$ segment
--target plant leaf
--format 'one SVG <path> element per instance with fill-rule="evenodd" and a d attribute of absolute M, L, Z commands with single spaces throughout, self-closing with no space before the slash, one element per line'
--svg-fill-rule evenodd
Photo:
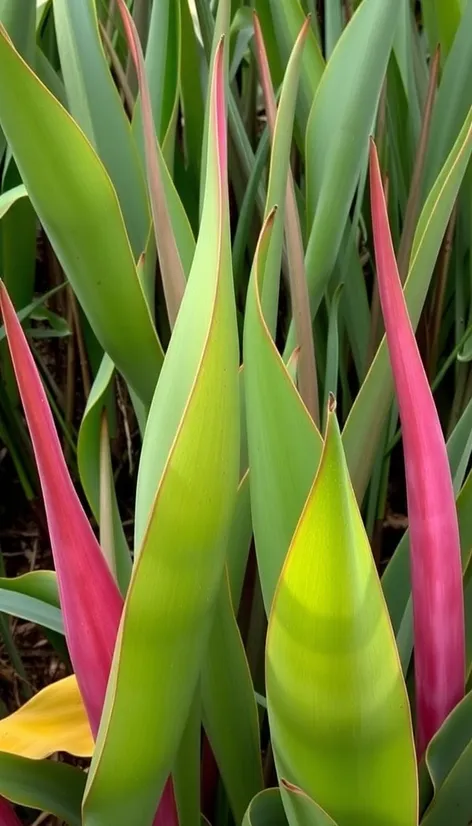
<path fill-rule="evenodd" d="M 223 42 L 219 44 L 214 60 L 206 192 L 200 233 L 190 276 L 153 401 L 145 433 L 138 482 L 136 514 L 136 558 L 119 636 L 101 725 L 84 800 L 84 826 L 91 826 L 110 819 L 118 826 L 151 818 L 176 756 L 196 688 L 223 571 L 226 544 L 236 497 L 239 467 L 238 341 L 231 271 L 226 163 L 226 130 L 223 64 Z M 133 702 L 135 679 L 140 683 L 140 703 Z M 145 622 L 151 633 L 143 637 L 141 623 Z M 136 768 L 130 774 L 130 761 Z M 124 758 L 117 762 L 117 752 Z"/>
<path fill-rule="evenodd" d="M 26 65 L 14 49 L 4 31 L 0 30 L 0 71 L 9 77 L 9 83 L 0 85 L 0 124 L 4 130 L 31 201 L 98 339 L 129 383 L 145 403 L 150 402 L 162 361 L 163 355 L 138 277 L 115 191 L 102 164 L 78 126 Z"/>
<path fill-rule="evenodd" d="M 273 602 L 267 638 L 266 667 L 267 700 L 277 774 L 300 787 L 331 816 L 344 826 L 387 821 L 413 826 L 417 823 L 417 788 L 416 763 L 407 696 L 389 619 L 363 524 L 350 482 L 337 423 L 331 402 L 324 450 L 320 466 L 292 541 Z"/>
<path fill-rule="evenodd" d="M 92 757 L 94 744 L 87 716 L 79 690 L 75 676 L 71 676 L 62 679 L 44 688 L 15 712 L 0 720 L 0 751 L 34 759 L 42 759 L 56 752 L 65 752 L 80 757 Z"/>

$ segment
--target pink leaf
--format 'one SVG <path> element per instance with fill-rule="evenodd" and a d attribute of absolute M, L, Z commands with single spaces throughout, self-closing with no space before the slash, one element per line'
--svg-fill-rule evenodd
<path fill-rule="evenodd" d="M 123 601 L 72 483 L 64 458 L 53 419 L 42 384 L 25 336 L 4 284 L 0 282 L 0 305 L 15 373 L 35 453 L 45 505 L 69 653 L 94 737 L 98 731 L 119 623 L 123 606 Z M 179 825 L 171 781 L 162 796 L 166 826 Z M 165 825 L 158 809 L 155 824 Z"/>
<path fill-rule="evenodd" d="M 410 535 L 410 550 L 415 648 L 415 684 L 417 711 L 417 747 L 419 758 L 446 717 L 464 695 L 465 675 L 465 644 L 462 572 L 456 507 L 446 448 L 438 416 L 406 308 L 392 245 L 377 153 L 373 140 L 370 147 L 370 181 L 373 234 L 379 291 L 402 428 L 405 463 Z"/>
<path fill-rule="evenodd" d="M 17 381 L 32 441 L 43 493 L 64 621 L 67 642 L 72 662 L 94 736 L 98 730 L 118 626 L 123 605 L 122 598 L 108 568 L 90 524 L 71 481 L 45 393 L 26 339 L 5 287 L 0 284 L 0 304 Z"/>
<path fill-rule="evenodd" d="M 4 797 L 0 797 L 0 826 L 21 826 L 21 823 L 14 811 L 12 807 Z"/>

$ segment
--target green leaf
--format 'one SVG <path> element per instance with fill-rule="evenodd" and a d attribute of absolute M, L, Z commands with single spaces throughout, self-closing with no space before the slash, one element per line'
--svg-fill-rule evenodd
<path fill-rule="evenodd" d="M 66 764 L 47 760 L 35 760 L 0 752 L 0 794 L 14 803 L 52 813 L 58 818 L 73 826 L 81 826 L 81 804 L 86 778 L 85 772 Z"/>
<path fill-rule="evenodd" d="M 0 194 L 0 219 L 2 219 L 11 207 L 21 199 L 29 197 L 27 191 L 23 184 L 20 184 Z"/>
<path fill-rule="evenodd" d="M 287 826 L 287 821 L 280 791 L 278 788 L 268 788 L 256 795 L 249 805 L 242 822 L 242 826 Z"/>
<path fill-rule="evenodd" d="M 350 482 L 336 418 L 331 404 L 321 465 L 294 535 L 274 598 L 267 636 L 266 671 L 267 700 L 277 774 L 300 787 L 330 815 L 345 826 L 391 822 L 413 826 L 417 823 L 417 768 L 408 699 L 389 618 L 365 530 Z"/>
<path fill-rule="evenodd" d="M 432 114 L 425 174 L 425 183 L 429 190 L 433 185 L 434 181 L 452 148 L 472 104 L 472 51 L 470 47 L 470 33 L 472 25 L 472 2 L 468 2 L 466 6 L 450 52 L 445 63 Z M 433 0 L 433 6 L 441 5 L 446 13 L 456 5 L 456 0 L 447 0 L 447 4 L 441 0 Z M 442 56 L 447 55 L 442 51 Z"/>
<path fill-rule="evenodd" d="M 332 818 L 298 787 L 282 779 L 280 785 L 282 798 L 289 822 L 293 826 L 336 826 Z"/>
<path fill-rule="evenodd" d="M 309 28 L 309 21 L 305 20 L 290 57 L 283 83 L 274 129 L 265 212 L 265 218 L 277 204 L 278 209 L 275 215 L 267 254 L 266 271 L 262 285 L 261 299 L 265 319 L 271 335 L 275 336 L 278 311 L 280 270 L 284 233 L 285 207 L 295 106 L 303 51 Z"/>
<path fill-rule="evenodd" d="M 258 717 L 252 681 L 243 644 L 241 639 L 232 604 L 228 578 L 225 574 L 215 608 L 215 614 L 209 639 L 207 656 L 202 669 L 201 681 L 202 693 L 203 722 L 227 792 L 236 823 L 240 823 L 251 799 L 263 786 Z"/>
<path fill-rule="evenodd" d="M 162 361 L 162 352 L 137 274 L 116 195 L 104 168 L 85 137 L 67 113 L 31 72 L 12 47 L 5 34 L 0 32 L 0 71 L 9 76 L 9 83 L 0 85 L 0 123 L 5 132 L 32 203 L 97 337 L 120 371 L 144 402 L 150 402 Z"/>
<path fill-rule="evenodd" d="M 375 0 L 364 0 L 342 34 L 322 76 L 310 113 L 306 135 L 306 193 L 308 240 L 306 255 L 306 266 L 313 317 L 318 308 L 336 260 L 366 150 L 368 136 L 371 131 L 391 49 L 398 15 L 398 0 L 386 0 L 380 4 Z M 293 338 L 289 337 L 286 352 L 293 350 Z"/>
<path fill-rule="evenodd" d="M 86 496 L 93 513 L 98 522 L 100 514 L 100 436 L 102 412 L 110 401 L 111 394 L 113 389 L 114 366 L 109 357 L 105 355 L 95 379 L 89 395 L 79 431 L 77 443 L 77 459 L 80 478 Z M 120 516 L 114 485 L 112 483 L 111 492 L 111 498 L 113 530 L 113 543 L 115 554 L 115 564 L 118 583 L 122 592 L 126 594 L 131 572 L 131 558 Z"/>
<path fill-rule="evenodd" d="M 150 216 L 142 168 L 139 156 L 119 94 L 111 75 L 101 42 L 94 0 L 83 0 L 78 3 L 73 0 L 54 0 L 54 19 L 62 73 L 71 114 L 93 145 L 108 172 L 117 194 L 135 258 L 144 250 L 150 224 Z"/>
<path fill-rule="evenodd" d="M 404 292 L 411 323 L 416 328 L 428 290 L 433 270 L 439 250 L 472 150 L 472 113 L 471 109 L 452 150 L 425 203 L 418 222 L 411 255 L 409 274 L 404 287 Z M 391 404 L 393 387 L 386 342 L 384 337 L 365 380 L 353 405 L 343 431 L 343 441 L 354 489 L 359 500 L 363 498 L 371 473 L 383 427 Z"/>
<path fill-rule="evenodd" d="M 201 227 L 191 273 L 153 400 L 145 432 L 138 481 L 136 511 L 136 557 L 121 624 L 83 809 L 84 826 L 94 826 L 110 820 L 117 826 L 151 821 L 168 775 L 172 769 L 196 689 L 224 567 L 227 540 L 235 503 L 239 472 L 239 415 L 238 380 L 239 352 L 231 268 L 226 161 L 226 129 L 222 42 L 215 55 L 205 197 Z M 134 702 L 136 681 L 140 686 L 140 703 Z M 150 631 L 143 637 L 143 622 Z"/>
<path fill-rule="evenodd" d="M 0 577 L 0 611 L 4 612 L 31 622 L 35 623 L 62 635 L 64 631 L 62 616 L 59 604 L 55 574 L 47 571 L 35 571 L 19 577 L 13 578 Z"/>
<path fill-rule="evenodd" d="M 300 82 L 300 95 L 297 110 L 297 123 L 300 135 L 304 137 L 311 107 L 325 68 L 323 57 L 313 30 L 310 26 L 307 36 L 307 40 L 303 58 Z M 286 0 L 282 3 L 277 0 L 269 0 L 272 22 L 283 63 L 287 64 L 305 19 L 306 15 L 299 0 Z M 257 0 L 256 7 L 260 16 L 272 74 L 271 39 L 263 22 L 266 16 L 264 7 L 266 3 Z M 274 83 L 278 78 L 273 75 Z"/>
<path fill-rule="evenodd" d="M 269 613 L 275 589 L 291 539 L 316 472 L 322 448 L 322 440 L 303 404 L 266 325 L 260 301 L 260 284 L 265 275 L 268 249 L 274 216 L 271 212 L 264 224 L 255 257 L 247 298 L 244 335 L 245 391 L 250 473 L 251 505 L 259 573 L 266 612 Z"/>
<path fill-rule="evenodd" d="M 430 743 L 426 752 L 425 759 L 434 787 L 434 796 L 421 821 L 422 826 L 446 826 L 453 822 L 455 826 L 468 826 L 472 815 L 472 802 L 470 794 L 470 775 L 472 768 L 472 695 L 470 692 L 451 713 Z"/>
<path fill-rule="evenodd" d="M 152 4 L 148 35 L 145 54 L 145 63 L 156 135 L 157 139 L 162 147 L 168 168 L 172 170 L 177 119 L 180 75 L 181 44 L 180 23 L 180 4 L 169 0 Z M 141 153 L 142 162 L 144 167 L 144 144 L 142 130 L 141 98 L 138 98 L 133 115 L 133 132 Z"/>

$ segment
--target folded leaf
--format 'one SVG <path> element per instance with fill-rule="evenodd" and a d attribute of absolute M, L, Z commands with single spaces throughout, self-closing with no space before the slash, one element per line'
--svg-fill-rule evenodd
<path fill-rule="evenodd" d="M 70 676 L 56 682 L 43 689 L 14 713 L 0 720 L 0 751 L 40 760 L 60 750 L 79 757 L 92 757 L 94 744 L 87 716 L 79 690 L 75 676 Z"/>
<path fill-rule="evenodd" d="M 391 627 L 364 527 L 351 486 L 335 414 L 331 402 L 325 445 L 320 467 L 293 538 L 273 602 L 267 637 L 266 668 L 267 699 L 275 761 L 279 776 L 298 786 L 342 826 L 364 826 L 368 824 L 417 825 L 417 788 L 416 763 L 408 700 Z"/>
<path fill-rule="evenodd" d="M 228 205 L 223 46 L 221 41 L 215 55 L 211 87 L 211 105 L 206 184 L 202 221 L 193 264 L 147 422 L 138 477 L 135 533 L 136 543 L 135 562 L 116 649 L 101 726 L 84 801 L 84 826 L 111 821 L 117 826 L 150 820 L 177 753 L 195 692 L 223 572 L 227 541 L 236 498 L 239 470 L 239 408 L 238 385 L 239 352 L 231 268 Z M 136 704 L 135 683 L 140 683 L 140 698 Z"/>
<path fill-rule="evenodd" d="M 465 694 L 465 635 L 461 556 L 455 498 L 445 443 L 436 409 L 406 307 L 392 245 L 379 165 L 375 146 L 372 141 L 370 156 L 372 220 L 379 292 L 402 427 L 408 504 L 415 650 L 415 680 L 417 743 L 420 756 L 446 717 Z"/>

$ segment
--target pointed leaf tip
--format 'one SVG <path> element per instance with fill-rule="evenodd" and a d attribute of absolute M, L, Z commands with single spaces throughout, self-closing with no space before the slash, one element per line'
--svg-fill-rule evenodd
<path fill-rule="evenodd" d="M 459 535 L 454 494 L 446 448 L 437 412 L 410 321 L 400 281 L 391 238 L 378 158 L 375 143 L 370 143 L 370 180 L 372 221 L 377 275 L 387 341 L 401 420 L 404 450 L 409 523 L 415 646 L 415 687 L 417 710 L 417 746 L 420 757 L 430 740 L 448 715 L 464 695 L 465 671 L 464 609 Z"/>
<path fill-rule="evenodd" d="M 103 557 L 98 543 L 70 478 L 46 395 L 24 333 L 4 284 L 0 284 L 0 305 L 13 364 L 37 463 L 44 500 L 63 613 L 68 648 L 93 731 L 97 732 L 122 606 L 122 599 Z"/>

